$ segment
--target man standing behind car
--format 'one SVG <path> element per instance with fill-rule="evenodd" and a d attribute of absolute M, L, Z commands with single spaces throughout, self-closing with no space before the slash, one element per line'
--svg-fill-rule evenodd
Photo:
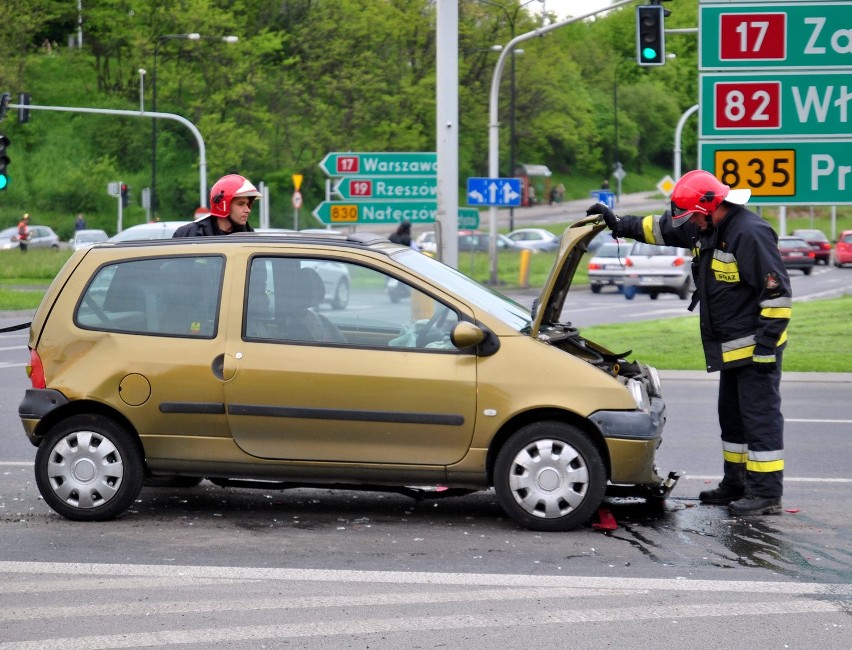
<path fill-rule="evenodd" d="M 732 189 L 704 170 L 695 170 L 683 175 L 672 191 L 671 212 L 660 216 L 618 216 L 600 202 L 587 209 L 587 214 L 601 214 L 615 237 L 630 237 L 649 244 L 678 246 L 698 250 L 693 266 L 700 309 L 701 335 L 708 372 L 720 371 L 718 411 L 722 439 L 724 475 L 718 487 L 699 493 L 701 503 L 727 505 L 733 515 L 780 514 L 783 488 L 783 421 L 780 392 L 782 354 L 786 344 L 792 301 L 791 284 L 778 250 L 777 235 L 766 221 L 744 207 L 751 195 L 750 189 Z"/>
<path fill-rule="evenodd" d="M 235 232 L 253 232 L 253 228 L 248 223 L 252 205 L 260 193 L 250 181 L 244 177 L 236 174 L 222 176 L 212 187 L 210 193 L 210 212 L 199 214 L 193 222 L 180 227 L 174 232 L 173 237 L 191 237 L 225 235 Z"/>

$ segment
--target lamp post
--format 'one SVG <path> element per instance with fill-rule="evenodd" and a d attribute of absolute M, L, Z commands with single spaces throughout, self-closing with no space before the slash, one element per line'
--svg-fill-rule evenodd
<path fill-rule="evenodd" d="M 198 41 L 204 39 L 220 40 L 226 43 L 234 43 L 239 40 L 237 36 L 230 35 L 221 37 L 203 36 L 198 33 L 187 33 L 183 34 L 169 34 L 158 36 L 154 44 L 152 74 L 151 78 L 152 94 L 152 112 L 157 113 L 157 63 L 160 45 L 171 40 L 181 40 Z M 155 117 L 152 121 L 151 150 L 152 154 L 150 201 L 151 210 L 156 214 L 157 202 L 156 184 L 157 166 L 157 120 Z"/>
<path fill-rule="evenodd" d="M 510 71 L 510 100 L 509 123 L 509 176 L 514 178 L 516 165 L 517 149 L 515 123 L 516 117 L 516 73 L 515 54 L 523 54 L 524 50 L 514 48 L 511 52 Z M 514 40 L 516 32 L 516 22 L 518 14 L 523 7 L 534 1 L 538 1 L 542 3 L 543 12 L 545 0 L 529 0 L 519 4 L 511 14 L 505 5 L 489 0 L 478 0 L 479 2 L 497 7 L 503 10 L 510 27 L 510 41 Z M 514 231 L 514 206 L 509 206 L 509 229 Z"/>

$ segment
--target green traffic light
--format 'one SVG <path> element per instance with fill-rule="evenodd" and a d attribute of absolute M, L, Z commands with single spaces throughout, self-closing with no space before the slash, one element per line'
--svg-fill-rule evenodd
<path fill-rule="evenodd" d="M 655 49 L 648 47 L 642 48 L 642 56 L 644 60 L 656 60 L 657 56 L 657 53 Z"/>
<path fill-rule="evenodd" d="M 0 174 L 0 190 L 5 190 L 8 185 L 9 180 L 7 176 L 4 174 Z"/>

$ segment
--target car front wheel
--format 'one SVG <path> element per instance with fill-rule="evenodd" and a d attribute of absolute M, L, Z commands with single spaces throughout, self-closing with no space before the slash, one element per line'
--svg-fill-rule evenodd
<path fill-rule="evenodd" d="M 51 429 L 39 446 L 35 461 L 35 478 L 40 492 L 46 503 L 59 514 L 69 519 L 80 521 L 101 521 L 111 519 L 122 513 L 134 502 L 142 487 L 144 475 L 144 466 L 140 449 L 127 431 L 110 419 L 92 415 L 77 415 L 62 421 Z"/>
<path fill-rule="evenodd" d="M 349 291 L 349 283 L 345 278 L 341 278 L 336 286 L 333 299 L 330 305 L 335 309 L 345 309 L 348 304 L 350 292 Z"/>
<path fill-rule="evenodd" d="M 568 531 L 585 523 L 596 511 L 604 497 L 607 478 L 604 463 L 596 447 L 581 430 L 567 424 L 551 420 L 527 425 L 516 432 L 499 452 L 494 469 L 494 487 L 501 506 L 508 516 L 526 528 L 541 531 Z"/>

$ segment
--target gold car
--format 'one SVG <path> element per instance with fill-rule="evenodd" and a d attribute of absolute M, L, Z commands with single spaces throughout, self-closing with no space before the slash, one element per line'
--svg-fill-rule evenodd
<path fill-rule="evenodd" d="M 666 416 L 656 370 L 637 362 L 628 362 L 586 339 L 560 316 L 566 292 L 586 244 L 602 226 L 589 218 L 566 230 L 556 262 L 533 312 L 430 257 L 376 236 L 284 233 L 101 244 L 76 252 L 54 280 L 33 320 L 29 339 L 31 384 L 18 410 L 26 433 L 36 447 L 35 479 L 48 506 L 73 520 L 105 520 L 123 513 L 134 501 L 147 480 L 192 484 L 206 478 L 220 485 L 276 488 L 320 485 L 390 489 L 447 486 L 449 495 L 493 487 L 505 512 L 522 525 L 535 530 L 568 530 L 584 523 L 595 513 L 609 488 L 663 499 L 674 483 L 657 475 L 654 460 Z M 348 290 L 346 305 L 330 306 L 322 274 L 345 273 Z M 391 278 L 410 287 L 409 295 L 396 303 L 388 299 L 386 285 Z"/>

